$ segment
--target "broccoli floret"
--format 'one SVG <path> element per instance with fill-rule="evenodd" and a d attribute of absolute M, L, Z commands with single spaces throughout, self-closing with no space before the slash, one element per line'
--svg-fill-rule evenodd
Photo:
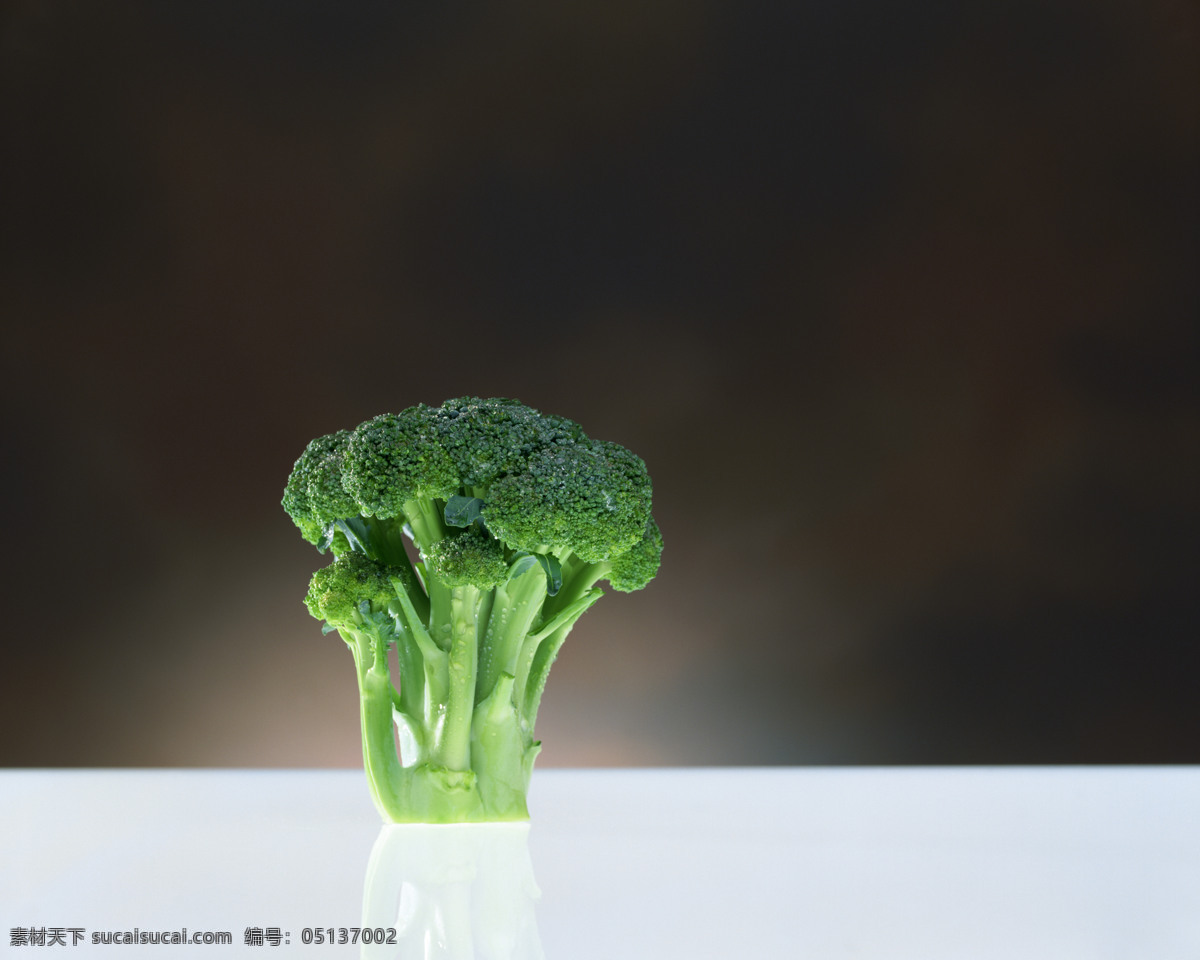
<path fill-rule="evenodd" d="M 652 518 L 648 521 L 642 538 L 627 551 L 613 558 L 610 562 L 607 578 L 614 589 L 623 592 L 632 592 L 642 589 L 657 573 L 660 563 L 663 546 L 662 534 Z"/>
<path fill-rule="evenodd" d="M 382 414 L 358 426 L 348 438 L 344 477 L 345 490 L 366 514 L 385 519 L 402 515 L 406 503 L 424 498 L 433 499 L 450 497 L 461 485 L 458 473 L 446 452 L 438 442 L 431 417 L 426 407 L 416 407 L 394 414 Z"/>
<path fill-rule="evenodd" d="M 521 471 L 512 473 L 495 483 L 482 515 L 490 530 L 500 539 L 518 549 L 533 551 L 566 549 L 587 562 L 605 560 L 625 552 L 641 538 L 650 516 L 651 484 L 643 461 L 616 443 L 590 442 L 551 445 L 534 451 Z"/>
<path fill-rule="evenodd" d="M 446 402 L 432 413 L 432 421 L 440 443 L 457 470 L 463 487 L 470 488 L 486 487 L 509 471 L 520 468 L 533 450 L 542 444 L 542 419 L 538 413 L 515 400 L 497 399 L 462 398 Z"/>
<path fill-rule="evenodd" d="M 397 599 L 388 570 L 362 553 L 350 552 L 337 559 L 334 563 L 316 572 L 311 581 L 304 603 L 315 618 L 327 621 L 331 626 L 353 628 L 362 624 L 364 615 L 362 604 L 367 603 L 367 613 L 385 611 L 389 603 Z"/>
<path fill-rule="evenodd" d="M 473 586 L 483 590 L 490 590 L 507 579 L 508 565 L 505 561 L 504 548 L 495 538 L 489 536 L 476 524 L 467 531 L 451 535 L 434 543 L 425 555 L 426 566 L 431 576 L 435 576 L 449 587 Z"/>
<path fill-rule="evenodd" d="M 576 620 L 601 596 L 600 580 L 623 592 L 641 589 L 658 572 L 662 536 L 651 516 L 652 486 L 643 461 L 619 445 L 590 439 L 572 420 L 543 414 L 513 399 L 460 398 L 435 407 L 418 405 L 312 441 L 297 462 L 284 492 L 283 505 L 307 541 L 334 553 L 334 563 L 314 575 L 305 601 L 312 615 L 340 634 L 353 652 L 359 675 L 364 762 L 372 795 L 385 820 L 443 822 L 527 819 L 526 792 L 538 748 L 534 728 L 547 673 Z M 397 685 L 388 664 L 391 648 L 400 666 Z M 401 746 L 396 756 L 393 723 Z"/>
<path fill-rule="evenodd" d="M 296 523 L 305 539 L 314 544 L 320 542 L 330 524 L 337 519 L 358 513 L 358 504 L 343 486 L 343 454 L 351 432 L 342 430 L 310 441 L 296 463 L 285 490 L 283 506 Z"/>

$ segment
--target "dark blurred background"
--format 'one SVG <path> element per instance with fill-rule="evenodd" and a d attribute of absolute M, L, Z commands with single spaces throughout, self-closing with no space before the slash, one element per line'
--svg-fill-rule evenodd
<path fill-rule="evenodd" d="M 0 222 L 6 598 L 0 665 L 0 765 L 353 766 L 361 761 L 352 661 L 300 604 L 317 557 L 278 506 L 293 461 L 309 439 L 385 411 L 461 395 L 514 396 L 639 452 L 650 466 L 667 546 L 661 576 L 641 594 L 608 596 L 580 623 L 554 669 L 540 721 L 545 765 L 1200 762 L 1200 459 L 1198 455 L 1197 6 L 1185 0 L 864 3 L 657 2 L 87 4 L 18 0 L 2 6 Z"/>

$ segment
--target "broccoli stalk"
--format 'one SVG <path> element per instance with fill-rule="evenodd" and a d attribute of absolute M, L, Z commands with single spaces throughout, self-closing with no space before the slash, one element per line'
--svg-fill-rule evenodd
<path fill-rule="evenodd" d="M 642 460 L 616 444 L 594 441 L 570 420 L 543 415 L 516 401 L 466 398 L 381 416 L 311 442 L 297 461 L 282 502 L 306 539 L 334 556 L 333 564 L 315 573 L 305 602 L 313 615 L 342 637 L 354 657 L 360 694 L 364 764 L 372 797 L 384 819 L 395 823 L 528 820 L 526 794 L 540 744 L 533 735 L 549 669 L 575 623 L 602 595 L 601 580 L 624 593 L 643 588 L 657 572 L 663 541 L 651 514 L 651 484 Z M 394 650 L 398 678 L 388 664 Z"/>

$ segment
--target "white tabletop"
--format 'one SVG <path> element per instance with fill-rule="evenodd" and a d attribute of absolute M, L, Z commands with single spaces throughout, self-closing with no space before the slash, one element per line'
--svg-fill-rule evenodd
<path fill-rule="evenodd" d="M 123 955 L 121 947 L 91 941 L 105 933 L 230 932 L 232 944 L 148 945 L 139 956 L 310 956 L 496 960 L 668 958 L 1007 958 L 1195 960 L 1200 954 L 1200 768 L 884 768 L 536 771 L 531 795 L 532 827 L 380 827 L 359 771 L 0 771 L 0 954 L 19 956 Z M 306 945 L 306 939 L 361 927 L 395 929 L 395 944 Z M 60 931 L 67 948 L 13 945 L 43 931 Z"/>

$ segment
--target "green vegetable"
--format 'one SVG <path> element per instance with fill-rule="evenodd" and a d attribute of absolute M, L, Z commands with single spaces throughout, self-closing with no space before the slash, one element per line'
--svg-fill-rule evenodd
<path fill-rule="evenodd" d="M 311 613 L 350 647 L 358 675 L 365 768 L 373 799 L 386 821 L 439 823 L 528 819 L 526 795 L 539 742 L 534 739 L 536 716 L 550 667 L 575 622 L 604 593 L 596 584 L 605 579 L 617 591 L 638 591 L 657 574 L 663 539 L 650 513 L 652 488 L 644 463 L 620 445 L 589 439 L 573 421 L 541 414 L 515 400 L 460 398 L 436 407 L 420 405 L 313 440 L 297 460 L 282 503 L 306 539 L 336 559 L 313 576 L 305 602 Z M 388 664 L 394 649 L 398 679 Z"/>

